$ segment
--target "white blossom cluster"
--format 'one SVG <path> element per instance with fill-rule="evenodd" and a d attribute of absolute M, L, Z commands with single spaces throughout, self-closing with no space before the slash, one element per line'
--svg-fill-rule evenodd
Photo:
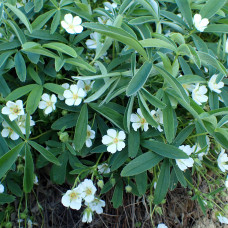
<path fill-rule="evenodd" d="M 22 100 L 18 100 L 15 102 L 9 101 L 7 102 L 5 107 L 3 107 L 1 111 L 3 115 L 8 115 L 10 121 L 15 122 L 18 126 L 23 134 L 26 134 L 26 117 L 27 115 L 24 110 L 23 106 L 23 102 Z M 19 136 L 10 126 L 6 121 L 3 121 L 2 123 L 3 129 L 1 132 L 2 137 L 8 137 L 12 139 L 12 140 L 16 140 L 20 137 Z M 35 125 L 35 123 L 32 119 L 32 116 L 30 116 L 30 127 Z"/>
<path fill-rule="evenodd" d="M 85 179 L 84 181 L 80 183 L 77 187 L 67 191 L 63 196 L 61 201 L 62 203 L 65 207 L 69 207 L 72 209 L 79 210 L 82 206 L 83 202 L 86 207 L 86 208 L 83 213 L 82 223 L 83 222 L 89 223 L 92 222 L 92 216 L 95 211 L 98 215 L 99 214 L 103 213 L 103 208 L 101 207 L 105 207 L 105 201 L 102 200 L 95 196 L 95 194 L 97 190 L 93 183 L 93 181 L 89 179 Z"/>

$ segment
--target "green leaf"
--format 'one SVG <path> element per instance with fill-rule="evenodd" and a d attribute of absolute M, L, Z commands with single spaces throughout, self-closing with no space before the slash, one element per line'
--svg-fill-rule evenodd
<path fill-rule="evenodd" d="M 0 158 L 2 156 L 9 151 L 9 150 L 8 146 L 4 138 L 0 135 Z"/>
<path fill-rule="evenodd" d="M 213 1 L 215 0 L 210 0 L 206 1 L 206 3 L 203 8 L 202 7 L 199 13 L 202 17 L 202 18 L 206 18 L 209 19 L 221 9 L 227 1 L 225 0 Z"/>
<path fill-rule="evenodd" d="M 172 142 L 175 136 L 175 128 L 174 117 L 175 119 L 174 111 L 170 103 L 170 101 L 167 95 L 165 93 L 163 97 L 163 101 L 166 105 L 166 109 L 165 107 L 162 111 L 163 115 L 163 122 L 165 134 L 167 140 L 170 144 Z"/>
<path fill-rule="evenodd" d="M 138 191 L 140 195 L 144 195 L 146 193 L 147 187 L 147 173 L 146 171 L 144 172 L 139 174 L 135 176 L 136 183 Z"/>
<path fill-rule="evenodd" d="M 226 149 L 228 149 L 228 131 L 223 128 L 216 128 L 214 131 L 214 135 L 213 135 L 216 140 Z"/>
<path fill-rule="evenodd" d="M 57 165 L 60 165 L 60 163 L 56 157 L 49 151 L 42 146 L 33 141 L 28 141 L 29 144 L 37 151 L 45 158 L 49 161 Z"/>
<path fill-rule="evenodd" d="M 111 108 L 110 108 L 105 105 L 104 105 L 101 107 L 99 107 L 99 104 L 93 103 L 89 103 L 89 106 L 96 111 L 102 115 L 110 121 L 115 125 L 121 129 L 123 130 L 124 129 L 123 124 L 123 117 L 120 113 L 116 111 Z"/>
<path fill-rule="evenodd" d="M 157 2 L 156 4 L 156 2 L 152 0 L 153 1 L 147 0 L 137 0 L 137 2 L 141 4 L 146 9 L 157 19 L 159 19 L 159 6 Z"/>
<path fill-rule="evenodd" d="M 123 123 L 125 131 L 130 132 L 130 119 L 131 115 L 134 102 L 134 96 L 133 97 L 132 95 L 128 101 L 127 107 L 126 107 L 124 115 Z"/>
<path fill-rule="evenodd" d="M 108 25 L 104 25 L 97 23 L 84 23 L 83 25 L 87 28 L 95 31 L 110 37 L 123 43 L 127 45 L 136 50 L 140 54 L 147 60 L 148 59 L 147 55 L 145 51 L 139 42 L 131 35 L 125 31 L 123 29 Z"/>
<path fill-rule="evenodd" d="M 166 107 L 166 104 L 161 101 L 156 97 L 154 96 L 150 93 L 144 88 L 142 88 L 140 92 L 142 93 L 142 94 L 146 99 L 149 103 L 158 108 L 162 109 Z"/>
<path fill-rule="evenodd" d="M 52 34 L 55 32 L 59 24 L 60 24 L 61 12 L 62 11 L 58 10 L 55 15 L 52 22 L 50 32 Z"/>
<path fill-rule="evenodd" d="M 12 5 L 8 3 L 5 3 L 6 6 L 17 16 L 26 27 L 31 34 L 32 30 L 32 27 L 29 21 L 22 11 L 18 9 Z"/>
<path fill-rule="evenodd" d="M 38 85 L 34 84 L 31 84 L 29 85 L 23 86 L 16 89 L 7 96 L 6 99 L 8 101 L 16 100 L 21 97 L 28 93 Z"/>
<path fill-rule="evenodd" d="M 120 178 L 117 182 L 112 198 L 111 202 L 113 203 L 113 207 L 115 208 L 119 208 L 117 207 L 122 206 L 123 202 L 123 182 Z"/>
<path fill-rule="evenodd" d="M 226 24 L 210 24 L 212 25 L 208 25 L 206 29 L 205 28 L 204 32 L 213 33 L 228 33 L 228 25 Z"/>
<path fill-rule="evenodd" d="M 189 156 L 181 150 L 176 147 L 172 145 L 170 145 L 160 142 L 153 140 L 149 140 L 151 141 L 143 141 L 140 145 L 156 153 L 161 156 L 173 159 L 185 159 L 189 158 Z"/>
<path fill-rule="evenodd" d="M 88 113 L 87 106 L 88 105 L 84 104 L 81 109 L 77 122 L 75 130 L 74 139 L 74 144 L 77 151 L 80 151 L 82 148 L 86 140 L 87 133 L 88 117 Z"/>
<path fill-rule="evenodd" d="M 7 20 L 7 24 L 12 28 L 19 40 L 21 44 L 22 44 L 26 42 L 26 38 L 23 32 L 15 22 L 10 20 Z"/>
<path fill-rule="evenodd" d="M 15 197 L 14 196 L 2 193 L 1 195 L 0 193 L 0 205 L 2 205 L 6 203 L 8 204 L 12 203 L 15 199 Z"/>
<path fill-rule="evenodd" d="M 123 169 L 121 173 L 121 176 L 125 177 L 126 176 L 132 176 L 140 174 L 150 169 L 158 164 L 163 158 L 163 157 L 152 152 L 148 152 L 139 156 L 126 165 Z"/>
<path fill-rule="evenodd" d="M 77 54 L 75 50 L 67 45 L 62 43 L 55 42 L 51 42 L 47 44 L 45 44 L 42 46 L 50 49 L 56 50 L 60 52 L 64 53 L 71 56 L 75 58 L 77 57 Z"/>
<path fill-rule="evenodd" d="M 57 84 L 51 83 L 46 83 L 45 85 L 44 83 L 44 88 L 45 88 L 52 92 L 62 96 L 65 90 L 62 86 Z"/>
<path fill-rule="evenodd" d="M 38 74 L 33 68 L 31 65 L 27 68 L 27 71 L 30 76 L 37 84 L 42 85 L 42 82 Z"/>
<path fill-rule="evenodd" d="M 185 102 L 189 103 L 189 99 L 188 96 L 185 91 L 181 84 L 170 74 L 165 70 L 158 66 L 154 66 L 155 68 L 164 78 L 170 85 L 180 96 Z"/>
<path fill-rule="evenodd" d="M 33 30 L 37 30 L 42 28 L 48 21 L 56 12 L 57 10 L 55 9 L 53 9 L 49 11 L 43 14 L 42 14 L 35 19 L 32 24 L 32 26 Z"/>
<path fill-rule="evenodd" d="M 138 131 L 134 131 L 132 128 L 128 136 L 128 153 L 129 157 L 133 158 L 136 157 L 137 154 L 140 146 L 140 133 L 138 129 Z"/>
<path fill-rule="evenodd" d="M 23 188 L 25 193 L 30 193 L 33 187 L 34 179 L 34 165 L 32 156 L 29 145 L 27 144 L 26 143 L 25 158 L 25 164 L 24 171 Z"/>
<path fill-rule="evenodd" d="M 149 76 L 152 69 L 153 64 L 150 62 L 146 61 L 140 68 L 137 72 L 132 78 L 126 90 L 126 95 L 129 96 L 130 96 L 136 93 L 144 85 L 146 81 Z"/>
<path fill-rule="evenodd" d="M 0 56 L 0 68 L 1 68 L 10 56 L 14 53 L 16 52 L 14 50 L 10 50 L 10 51 L 3 52 Z"/>
<path fill-rule="evenodd" d="M 171 50 L 175 52 L 177 51 L 177 48 L 169 42 L 168 42 L 164 40 L 153 38 L 147 38 L 149 39 L 145 39 L 138 42 L 144 47 L 151 47 L 162 48 L 166 48 Z"/>
<path fill-rule="evenodd" d="M 39 12 L 43 7 L 43 0 L 34 0 L 34 10 L 35 12 Z"/>
<path fill-rule="evenodd" d="M 0 168 L 1 166 L 0 173 L 0 178 L 2 178 L 5 174 L 12 166 L 17 159 L 18 155 L 22 149 L 24 145 L 24 142 L 22 142 L 6 153 L 1 157 L 0 158 Z"/>
<path fill-rule="evenodd" d="M 23 57 L 20 52 L 17 52 L 15 56 L 14 55 L 14 60 L 16 72 L 21 82 L 25 82 L 26 78 L 26 65 Z"/>
<path fill-rule="evenodd" d="M 33 88 L 28 97 L 26 107 L 26 111 L 32 115 L 36 110 L 39 104 L 41 96 L 42 96 L 43 88 L 42 86 L 38 85 L 34 88 Z"/>
<path fill-rule="evenodd" d="M 170 181 L 170 167 L 169 160 L 167 159 L 165 159 L 162 164 L 161 169 L 158 180 L 155 191 L 154 196 L 154 204 L 160 204 L 161 202 L 164 198 L 165 197 L 169 187 Z"/>
<path fill-rule="evenodd" d="M 73 113 L 69 113 L 71 114 L 68 114 L 60 118 L 54 122 L 51 126 L 52 129 L 55 130 L 61 130 L 63 128 L 67 129 L 72 127 L 76 126 L 76 123 L 78 118 L 78 114 Z"/>
<path fill-rule="evenodd" d="M 111 168 L 111 170 L 112 172 L 116 170 L 123 165 L 128 158 L 127 148 L 124 148 L 122 151 L 118 151 L 114 154 L 112 156 L 110 160 Z"/>
<path fill-rule="evenodd" d="M 178 180 L 185 189 L 187 187 L 187 183 L 185 179 L 185 177 L 183 173 L 175 163 L 173 166 L 173 167 Z"/>
<path fill-rule="evenodd" d="M 192 21 L 192 15 L 190 5 L 188 0 L 175 0 L 176 3 L 178 7 L 181 12 L 181 13 L 185 19 L 189 26 L 190 27 L 192 27 L 193 22 Z"/>

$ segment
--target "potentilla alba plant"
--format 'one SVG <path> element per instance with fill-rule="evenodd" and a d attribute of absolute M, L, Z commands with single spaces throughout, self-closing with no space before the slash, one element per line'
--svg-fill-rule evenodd
<path fill-rule="evenodd" d="M 68 32 L 66 33 L 72 34 L 81 33 L 83 31 L 83 27 L 81 26 L 82 20 L 79 16 L 77 16 L 73 17 L 72 14 L 67 14 L 64 16 L 64 20 L 62 21 L 61 22 L 62 27 Z"/>
<path fill-rule="evenodd" d="M 87 126 L 87 130 L 86 143 L 86 147 L 91 147 L 92 145 L 92 140 L 90 140 L 95 138 L 95 131 L 91 130 L 91 128 L 88 124 Z"/>
<path fill-rule="evenodd" d="M 68 83 L 64 83 L 61 85 L 65 90 L 69 89 L 70 85 Z M 58 95 L 59 100 L 64 100 L 65 99 L 64 96 L 60 95 Z"/>
<path fill-rule="evenodd" d="M 228 218 L 224 216 L 223 217 L 220 213 L 219 216 L 217 216 L 218 219 L 221 224 L 228 224 Z"/>
<path fill-rule="evenodd" d="M 131 114 L 130 121 L 132 122 L 132 126 L 135 131 L 136 131 L 140 128 L 145 131 L 146 131 L 150 128 L 149 127 L 148 123 L 142 113 L 140 108 L 137 109 L 137 114 Z"/>
<path fill-rule="evenodd" d="M 71 84 L 70 89 L 65 90 L 63 95 L 65 99 L 65 103 L 70 106 L 77 106 L 81 104 L 83 98 L 86 97 L 87 94 L 86 93 L 82 88 L 80 88 L 76 85 L 72 85 Z"/>
<path fill-rule="evenodd" d="M 93 85 L 95 81 L 87 80 L 81 81 L 83 80 L 78 80 L 77 84 L 78 88 L 82 88 L 87 94 L 91 89 L 92 91 Z M 73 76 L 72 78 L 74 78 Z"/>
<path fill-rule="evenodd" d="M 27 114 L 20 116 L 17 120 L 16 122 L 20 129 L 23 134 L 26 134 L 26 118 Z M 35 125 L 35 121 L 33 119 L 32 121 L 32 116 L 28 117 L 30 118 L 30 127 L 31 127 Z M 30 132 L 31 134 L 31 129 Z"/>
<path fill-rule="evenodd" d="M 86 42 L 87 47 L 90 49 L 96 49 L 99 43 L 100 43 L 101 36 L 102 35 L 96 32 L 93 33 L 91 33 L 90 36 L 91 39 L 88 39 Z"/>
<path fill-rule="evenodd" d="M 206 94 L 208 90 L 207 90 L 206 86 L 202 85 L 204 86 L 200 86 L 198 82 L 192 92 L 192 97 L 195 102 L 200 105 L 202 105 L 202 103 L 207 102 L 208 98 L 209 97 L 204 94 Z"/>
<path fill-rule="evenodd" d="M 112 153 L 116 153 L 116 151 L 120 151 L 125 147 L 125 143 L 124 141 L 126 137 L 126 133 L 125 135 L 124 131 L 119 131 L 119 132 L 113 129 L 109 129 L 108 131 L 107 129 L 107 135 L 104 135 L 102 138 L 102 142 L 103 144 L 108 146 L 107 149 L 108 152 Z"/>
<path fill-rule="evenodd" d="M 216 83 L 216 82 L 218 75 L 216 74 L 214 74 L 210 79 L 208 83 L 208 87 L 209 87 L 211 91 L 213 91 L 217 93 L 221 93 L 221 90 L 220 89 L 224 87 L 224 82 L 221 82 L 221 81 L 218 83 Z"/>
<path fill-rule="evenodd" d="M 107 163 L 102 163 L 104 164 L 101 164 L 97 166 L 98 170 L 99 173 L 102 174 L 106 174 L 110 173 L 110 169 Z"/>
<path fill-rule="evenodd" d="M 19 135 L 15 132 L 14 131 L 9 125 L 6 121 L 4 121 L 2 122 L 3 130 L 1 132 L 2 137 L 7 138 L 5 137 L 10 137 L 10 139 L 15 140 L 17 140 L 19 137 Z"/>
<path fill-rule="evenodd" d="M 193 167 L 194 161 L 190 156 L 188 159 L 176 159 L 176 163 L 181 170 L 184 171 L 188 168 L 191 167 Z M 180 151 L 181 150 L 189 156 L 194 152 L 194 148 L 192 148 L 188 145 L 182 145 L 180 146 L 179 147 Z"/>
<path fill-rule="evenodd" d="M 227 161 L 228 163 L 228 157 L 225 151 L 225 149 L 221 148 L 221 151 L 219 155 L 217 160 L 218 166 L 222 172 L 226 172 L 228 170 L 228 166 Z"/>
<path fill-rule="evenodd" d="M 2 113 L 3 114 L 8 115 L 10 120 L 12 121 L 16 119 L 20 116 L 25 114 L 24 111 L 23 105 L 23 101 L 22 100 L 18 100 L 15 102 L 9 101 L 7 102 L 5 107 L 3 107 L 1 111 Z"/>
<path fill-rule="evenodd" d="M 198 31 L 202 32 L 206 29 L 208 24 L 209 24 L 209 20 L 207 18 L 203 18 L 202 20 L 202 16 L 199 14 L 195 14 L 193 18 L 193 23 L 195 27 Z"/>
<path fill-rule="evenodd" d="M 95 196 L 96 190 L 97 190 L 92 181 L 93 180 L 85 179 L 80 185 L 80 186 L 82 189 L 82 197 L 85 201 L 85 202 L 89 203 L 93 201 Z"/>
<path fill-rule="evenodd" d="M 162 132 L 163 130 L 161 127 L 162 124 L 163 126 L 163 113 L 161 109 L 157 109 L 157 111 L 153 110 L 151 112 L 152 117 L 156 120 L 154 121 L 157 121 L 158 125 L 159 124 L 157 128 L 159 132 Z"/>
<path fill-rule="evenodd" d="M 42 99 L 39 104 L 39 108 L 43 110 L 44 110 L 44 114 L 48 115 L 49 114 L 55 110 L 56 108 L 55 103 L 56 105 L 57 99 L 57 98 L 55 94 L 50 95 L 46 93 L 44 93 L 41 98 L 42 98 Z"/>
<path fill-rule="evenodd" d="M 105 201 L 100 199 L 97 197 L 95 197 L 93 201 L 89 203 L 85 202 L 85 206 L 86 204 L 92 211 L 97 213 L 98 214 L 102 214 L 103 212 L 103 207 L 105 207 Z"/>
<path fill-rule="evenodd" d="M 82 221 L 84 223 L 91 223 L 92 221 L 92 211 L 90 207 L 88 207 L 84 210 L 83 214 Z"/>

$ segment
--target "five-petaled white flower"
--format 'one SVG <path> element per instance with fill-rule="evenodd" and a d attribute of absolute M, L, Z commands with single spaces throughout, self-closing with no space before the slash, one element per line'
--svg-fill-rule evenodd
<path fill-rule="evenodd" d="M 85 179 L 80 185 L 80 186 L 82 189 L 82 197 L 85 201 L 85 202 L 89 203 L 93 201 L 95 196 L 94 195 L 96 191 L 97 190 L 92 181 L 93 180 Z"/>
<path fill-rule="evenodd" d="M 69 207 L 73 209 L 79 210 L 81 207 L 82 197 L 81 193 L 82 195 L 83 190 L 81 186 L 79 184 L 79 186 L 71 190 L 68 190 L 63 196 L 61 200 L 62 204 L 66 207 Z"/>
<path fill-rule="evenodd" d="M 217 215 L 217 217 L 220 223 L 224 224 L 228 224 L 228 218 L 224 216 L 223 217 L 220 213 L 218 217 Z"/>
<path fill-rule="evenodd" d="M 132 126 L 135 132 L 136 131 L 141 127 L 142 130 L 147 131 L 149 129 L 148 124 L 148 123 L 142 113 L 140 108 L 137 109 L 137 114 L 132 113 L 130 119 L 131 123 L 132 121 Z"/>
<path fill-rule="evenodd" d="M 225 149 L 221 148 L 221 151 L 218 157 L 217 162 L 219 167 L 222 172 L 226 172 L 227 169 L 228 171 L 228 164 L 226 164 L 228 161 L 228 157 L 226 153 L 225 154 Z"/>
<path fill-rule="evenodd" d="M 82 33 L 81 32 L 83 31 L 83 27 L 81 25 L 82 21 L 80 17 L 78 16 L 73 17 L 72 14 L 67 14 L 64 16 L 64 20 L 62 21 L 61 22 L 62 27 L 70 34 Z"/>
<path fill-rule="evenodd" d="M 152 117 L 153 117 L 158 124 L 159 124 L 157 128 L 159 132 L 162 132 L 163 130 L 160 125 L 163 125 L 163 113 L 161 109 L 157 109 L 157 111 L 153 110 L 151 112 Z"/>
<path fill-rule="evenodd" d="M 202 85 L 204 86 L 199 86 L 199 83 L 197 83 L 193 91 L 192 92 L 192 97 L 195 102 L 200 105 L 204 102 L 205 102 L 209 99 L 208 98 L 205 94 L 207 93 L 207 89 L 206 86 Z"/>
<path fill-rule="evenodd" d="M 76 106 L 80 105 L 80 102 L 81 104 L 83 98 L 86 96 L 86 92 L 81 88 L 80 88 L 76 85 L 71 85 L 70 88 L 71 89 L 65 90 L 63 95 L 65 98 L 65 103 L 69 106 L 75 105 Z"/>
<path fill-rule="evenodd" d="M 85 223 L 91 223 L 92 221 L 92 211 L 88 206 L 84 211 L 83 213 L 82 222 Z"/>
<path fill-rule="evenodd" d="M 95 138 L 95 131 L 91 130 L 91 128 L 88 124 L 87 126 L 87 130 L 86 143 L 86 147 L 91 147 L 92 145 L 92 140 L 90 140 Z"/>
<path fill-rule="evenodd" d="M 98 44 L 100 43 L 101 38 L 101 34 L 100 34 L 96 32 L 92 33 L 91 32 L 90 37 L 92 39 L 88 39 L 86 42 L 87 48 L 92 49 L 96 49 Z M 102 43 L 101 44 L 102 46 Z"/>
<path fill-rule="evenodd" d="M 93 85 L 95 81 L 87 80 L 81 81 L 83 80 L 78 80 L 77 84 L 78 88 L 82 88 L 87 94 L 93 87 Z M 74 78 L 74 77 L 75 76 L 71 77 Z"/>
<path fill-rule="evenodd" d="M 208 83 L 208 85 L 211 91 L 213 91 L 217 93 L 221 93 L 221 90 L 220 89 L 224 87 L 224 83 L 220 81 L 219 83 L 216 83 L 217 77 L 219 75 L 215 74 L 210 78 L 210 79 Z"/>
<path fill-rule="evenodd" d="M 99 23 L 108 25 L 112 25 L 112 24 L 111 20 L 107 17 L 106 16 L 102 16 L 97 18 Z"/>
<path fill-rule="evenodd" d="M 67 83 L 65 83 L 61 85 L 64 89 L 69 89 L 70 85 Z M 58 97 L 60 100 L 64 100 L 65 99 L 64 96 L 60 95 L 58 95 Z"/>
<path fill-rule="evenodd" d="M 8 124 L 7 122 L 3 121 L 2 123 L 3 129 L 1 133 L 2 137 L 9 137 L 13 140 L 17 140 L 19 137 L 19 135 L 15 132 L 11 128 Z"/>
<path fill-rule="evenodd" d="M 227 37 L 225 48 L 225 52 L 228 53 L 228 39 Z"/>
<path fill-rule="evenodd" d="M 107 163 L 103 163 L 97 166 L 98 170 L 99 173 L 102 174 L 106 174 L 110 173 L 110 169 Z"/>
<path fill-rule="evenodd" d="M 190 157 L 187 159 L 176 159 L 176 163 L 181 170 L 184 171 L 189 167 L 192 167 L 194 163 L 194 160 Z M 188 145 L 184 146 L 186 145 L 182 145 L 178 147 L 180 148 L 179 149 L 186 153 L 189 157 L 193 151 L 194 153 L 194 148 L 192 148 Z"/>
<path fill-rule="evenodd" d="M 202 32 L 206 29 L 208 24 L 209 24 L 209 20 L 207 18 L 203 18 L 202 20 L 202 16 L 199 14 L 195 14 L 193 19 L 193 23 L 197 30 L 201 32 Z"/>
<path fill-rule="evenodd" d="M 109 129 L 108 131 L 107 129 L 107 135 L 104 135 L 102 138 L 102 143 L 108 146 L 107 149 L 108 152 L 115 153 L 117 150 L 120 151 L 125 147 L 124 139 L 126 138 L 124 131 L 121 131 L 119 132 L 113 129 Z"/>
<path fill-rule="evenodd" d="M 89 203 L 85 202 L 86 207 L 87 206 L 89 206 L 90 209 L 94 212 L 94 211 L 98 214 L 102 214 L 103 212 L 103 208 L 101 207 L 105 207 L 105 201 L 102 200 L 96 197 L 95 197 L 93 201 Z"/>
<path fill-rule="evenodd" d="M 56 95 L 52 94 L 51 97 L 49 94 L 45 93 L 41 96 L 42 99 L 39 104 L 39 108 L 44 110 L 44 112 L 47 116 L 49 114 L 56 109 L 55 103 L 57 102 L 57 98 Z"/>
<path fill-rule="evenodd" d="M 117 4 L 114 2 L 115 3 L 105 2 L 103 3 L 105 7 L 105 10 L 111 10 L 111 11 L 116 8 L 117 8 Z"/>
<path fill-rule="evenodd" d="M 3 186 L 0 182 L 0 193 L 3 193 L 4 191 L 4 184 Z"/>
<path fill-rule="evenodd" d="M 1 111 L 2 113 L 3 114 L 8 115 L 10 120 L 12 121 L 16 119 L 21 115 L 24 115 L 23 102 L 22 100 L 18 100 L 15 102 L 9 101 L 7 102 L 5 107 L 3 107 Z"/>
<path fill-rule="evenodd" d="M 169 228 L 163 223 L 159 224 L 158 224 L 157 228 Z"/>
<path fill-rule="evenodd" d="M 27 114 L 20 116 L 19 117 L 17 120 L 17 125 L 18 125 L 20 129 L 23 134 L 26 134 L 26 118 Z M 30 127 L 34 126 L 35 124 L 36 123 L 32 120 L 32 116 L 30 116 Z M 31 134 L 31 131 L 30 132 Z"/>

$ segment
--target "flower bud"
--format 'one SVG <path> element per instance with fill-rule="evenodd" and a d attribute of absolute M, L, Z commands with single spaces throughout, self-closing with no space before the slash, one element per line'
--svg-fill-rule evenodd
<path fill-rule="evenodd" d="M 115 178 L 111 178 L 110 183 L 111 181 L 112 186 L 114 186 L 116 182 Z"/>
<path fill-rule="evenodd" d="M 63 132 L 59 134 L 59 138 L 61 142 L 67 142 L 69 139 L 69 134 L 67 132 Z"/>
<path fill-rule="evenodd" d="M 27 218 L 27 214 L 23 212 L 23 213 L 20 214 L 20 218 L 22 219 L 26 219 Z"/>
<path fill-rule="evenodd" d="M 12 223 L 11 222 L 7 222 L 5 225 L 5 228 L 11 228 L 12 227 Z"/>
<path fill-rule="evenodd" d="M 163 214 L 162 209 L 161 207 L 156 207 L 155 209 L 156 213 L 159 213 L 157 214 L 162 215 Z"/>
<path fill-rule="evenodd" d="M 129 193 L 132 191 L 132 187 L 129 185 L 128 184 L 125 188 L 125 190 L 128 194 Z"/>
<path fill-rule="evenodd" d="M 103 180 L 98 180 L 97 184 L 99 188 L 100 187 L 102 189 L 104 185 L 104 184 Z"/>
<path fill-rule="evenodd" d="M 64 116 L 69 112 L 66 110 L 62 110 L 61 114 L 63 115 L 61 116 Z"/>

